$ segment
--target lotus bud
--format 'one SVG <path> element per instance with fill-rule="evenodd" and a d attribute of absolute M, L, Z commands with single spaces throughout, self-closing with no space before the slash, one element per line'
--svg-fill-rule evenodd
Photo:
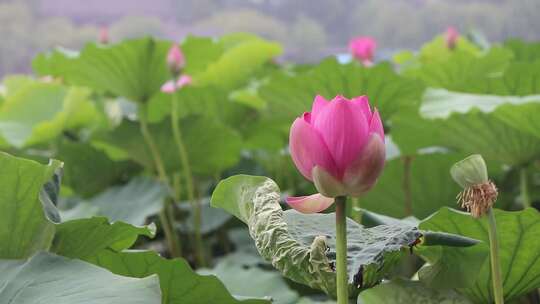
<path fill-rule="evenodd" d="M 488 178 L 487 166 L 481 155 L 476 154 L 468 157 L 460 161 L 453 165 L 450 171 L 452 177 L 464 190 L 458 194 L 457 199 L 460 206 L 470 212 L 473 217 L 478 218 L 486 214 L 496 201 L 498 194 L 496 186 Z"/>
<path fill-rule="evenodd" d="M 108 44 L 110 41 L 108 28 L 106 27 L 101 27 L 99 30 L 99 37 L 98 39 L 99 43 L 104 44 Z"/>
<path fill-rule="evenodd" d="M 350 100 L 342 96 L 337 96 L 330 102 L 318 95 L 313 102 L 312 111 L 304 114 L 296 119 L 291 127 L 289 144 L 291 156 L 296 167 L 304 177 L 315 184 L 319 194 L 298 198 L 291 198 L 287 200 L 294 209 L 306 213 L 320 212 L 331 205 L 334 197 L 347 195 L 359 197 L 373 187 L 384 166 L 385 158 L 384 132 L 382 122 L 376 108 L 372 111 L 367 96 L 356 97 Z"/>
<path fill-rule="evenodd" d="M 175 77 L 180 74 L 181 71 L 185 65 L 185 59 L 183 54 L 178 44 L 173 44 L 169 50 L 167 56 L 167 64 L 171 72 Z"/>
<path fill-rule="evenodd" d="M 449 49 L 453 49 L 456 47 L 458 38 L 459 38 L 459 32 L 453 27 L 448 27 L 446 31 L 445 39 L 446 41 L 446 45 Z"/>
<path fill-rule="evenodd" d="M 358 37 L 351 40 L 349 44 L 349 50 L 352 56 L 359 61 L 365 66 L 369 66 L 373 65 L 373 61 L 374 55 L 377 45 L 376 41 L 371 37 Z"/>

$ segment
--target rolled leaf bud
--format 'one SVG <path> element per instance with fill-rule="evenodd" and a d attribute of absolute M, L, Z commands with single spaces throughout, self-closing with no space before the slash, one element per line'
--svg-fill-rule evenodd
<path fill-rule="evenodd" d="M 172 74 L 176 76 L 180 74 L 181 71 L 185 65 L 185 59 L 183 53 L 180 48 L 178 44 L 173 44 L 169 50 L 167 56 L 167 64 Z"/>
<path fill-rule="evenodd" d="M 487 166 L 481 155 L 476 154 L 468 157 L 460 161 L 453 165 L 450 171 L 452 177 L 464 190 L 458 194 L 457 199 L 460 206 L 470 212 L 473 217 L 478 218 L 484 215 L 493 205 L 497 199 L 498 193 L 496 186 L 488 178 Z"/>

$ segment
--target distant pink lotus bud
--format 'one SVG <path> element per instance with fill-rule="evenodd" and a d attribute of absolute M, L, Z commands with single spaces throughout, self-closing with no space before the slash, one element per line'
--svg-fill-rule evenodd
<path fill-rule="evenodd" d="M 110 41 L 108 28 L 106 27 L 101 27 L 99 31 L 99 37 L 98 39 L 99 43 L 104 44 L 108 44 Z"/>
<path fill-rule="evenodd" d="M 457 41 L 459 37 L 459 32 L 453 27 L 448 27 L 446 31 L 446 37 L 445 35 L 446 44 L 449 49 L 454 49 L 457 43 Z"/>
<path fill-rule="evenodd" d="M 319 212 L 329 207 L 333 202 L 333 198 L 338 196 L 347 195 L 358 197 L 373 187 L 384 166 L 385 158 L 384 129 L 377 110 L 372 111 L 367 96 L 361 96 L 349 100 L 342 96 L 336 96 L 332 101 L 328 102 L 322 96 L 317 96 L 314 101 L 311 112 L 305 113 L 294 121 L 290 131 L 289 143 L 291 156 L 297 168 L 305 178 L 313 182 L 320 194 L 303 197 L 290 197 L 286 200 L 292 208 L 304 213 L 310 213 Z"/>
<path fill-rule="evenodd" d="M 178 44 L 173 44 L 169 50 L 167 56 L 167 63 L 170 70 L 174 75 L 178 75 L 181 71 L 185 64 L 185 59 L 183 54 Z"/>
<path fill-rule="evenodd" d="M 349 43 L 349 50 L 352 56 L 366 66 L 371 66 L 373 63 L 373 59 L 374 55 L 377 45 L 376 41 L 371 37 L 359 37 L 352 39 Z"/>

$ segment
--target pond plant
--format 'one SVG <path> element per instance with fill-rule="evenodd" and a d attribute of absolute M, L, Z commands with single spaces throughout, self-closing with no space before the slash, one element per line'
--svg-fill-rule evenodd
<path fill-rule="evenodd" d="M 311 64 L 291 64 L 275 60 L 284 52 L 279 44 L 244 32 L 209 38 L 192 36 L 173 42 L 148 37 L 111 43 L 105 28 L 98 41 L 78 50 L 54 49 L 37 55 L 32 62 L 33 75 L 7 75 L 0 84 L 0 290 L 0 303 L 112 303 L 116 304 L 255 303 L 363 303 L 539 303 L 540 273 L 540 214 L 540 43 L 514 39 L 489 45 L 486 40 L 450 28 L 417 50 L 398 51 L 389 60 L 380 60 L 382 45 L 366 35 L 350 41 L 351 60 L 346 63 L 331 56 Z"/>

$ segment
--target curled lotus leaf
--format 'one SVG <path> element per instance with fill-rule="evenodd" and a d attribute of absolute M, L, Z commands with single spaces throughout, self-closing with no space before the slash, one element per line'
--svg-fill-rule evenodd
<path fill-rule="evenodd" d="M 287 277 L 295 281 L 323 291 L 331 295 L 335 295 L 336 285 L 335 266 L 335 214 L 302 214 L 294 210 L 283 211 L 280 205 L 280 192 L 278 186 L 270 179 L 262 177 L 239 175 L 226 179 L 219 184 L 212 197 L 211 205 L 224 209 L 245 222 L 260 254 Z M 357 294 L 360 290 L 377 285 L 399 260 L 403 254 L 407 254 L 409 247 L 417 243 L 422 235 L 418 228 L 410 225 L 382 225 L 371 228 L 365 228 L 352 220 L 347 220 L 348 253 L 347 262 L 349 286 L 352 295 Z"/>

